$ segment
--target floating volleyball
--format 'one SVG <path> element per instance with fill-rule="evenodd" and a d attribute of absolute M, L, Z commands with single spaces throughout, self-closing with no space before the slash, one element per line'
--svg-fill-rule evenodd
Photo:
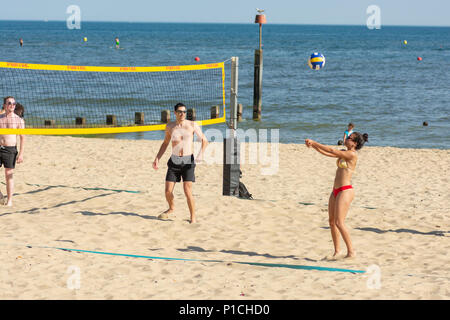
<path fill-rule="evenodd" d="M 83 41 L 84 39 L 84 42 L 87 42 L 87 37 L 84 37 Z"/>
<path fill-rule="evenodd" d="M 318 70 L 324 67 L 325 65 L 325 57 L 320 53 L 313 53 L 308 60 L 308 64 L 310 68 L 314 70 Z"/>

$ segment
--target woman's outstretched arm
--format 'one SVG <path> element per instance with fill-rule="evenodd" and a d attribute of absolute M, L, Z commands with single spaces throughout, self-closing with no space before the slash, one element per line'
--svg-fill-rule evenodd
<path fill-rule="evenodd" d="M 308 147 L 312 147 L 320 153 L 330 157 L 341 158 L 345 159 L 346 160 L 350 160 L 354 158 L 354 153 L 349 151 L 343 150 L 337 150 L 328 146 L 319 143 L 315 141 L 310 139 L 305 139 L 305 143 Z"/>
<path fill-rule="evenodd" d="M 323 150 L 322 150 L 316 146 L 312 146 L 315 150 L 324 155 L 330 157 L 337 157 L 334 154 L 327 152 Z"/>

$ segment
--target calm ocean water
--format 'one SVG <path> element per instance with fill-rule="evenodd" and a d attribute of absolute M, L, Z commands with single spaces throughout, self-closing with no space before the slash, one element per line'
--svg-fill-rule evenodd
<path fill-rule="evenodd" d="M 252 121 L 254 51 L 258 46 L 258 24 L 95 23 L 83 22 L 80 30 L 68 30 L 65 22 L 0 21 L 0 61 L 51 64 L 122 66 L 152 66 L 194 64 L 196 55 L 201 58 L 201 63 L 221 62 L 235 56 L 239 56 L 239 101 L 244 107 L 244 120 L 237 125 L 243 129 L 255 128 L 280 129 L 280 143 L 302 143 L 306 137 L 334 145 L 342 136 L 348 122 L 354 122 L 358 131 L 369 133 L 369 145 L 417 148 L 450 149 L 450 28 L 434 27 L 383 27 L 379 31 L 360 26 L 263 25 L 264 64 L 262 122 Z M 327 59 L 325 68 L 317 72 L 308 68 L 307 58 L 314 52 L 321 52 Z M 128 139 L 162 139 L 163 132 L 147 132 L 101 136 Z M 120 37 L 121 50 L 112 50 L 115 36 Z M 226 87 L 227 103 L 229 99 L 229 63 Z M 204 127 L 224 130 L 225 124 Z M 24 47 L 19 47 L 18 38 L 24 38 Z M 82 38 L 87 37 L 89 42 L 83 43 Z M 429 126 L 421 125 L 426 120 Z M 405 47 L 403 40 L 409 41 Z M 416 60 L 419 55 L 423 61 Z"/>

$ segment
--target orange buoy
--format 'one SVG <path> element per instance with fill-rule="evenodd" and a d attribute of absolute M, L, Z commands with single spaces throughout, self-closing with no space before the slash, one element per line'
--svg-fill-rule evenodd
<path fill-rule="evenodd" d="M 260 14 L 256 15 L 255 19 L 255 23 L 264 24 L 266 23 L 266 16 L 263 14 Z"/>

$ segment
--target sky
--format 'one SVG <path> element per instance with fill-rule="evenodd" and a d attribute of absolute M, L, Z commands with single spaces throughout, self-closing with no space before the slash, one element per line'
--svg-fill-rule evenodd
<path fill-rule="evenodd" d="M 380 9 L 380 25 L 435 26 L 450 26 L 450 0 L 301 0 L 162 0 L 158 1 L 152 0 L 18 0 L 11 1 L 0 0 L 0 20 L 34 20 L 65 21 L 70 15 L 66 9 L 71 5 L 77 5 L 81 12 L 81 21 L 148 22 L 191 22 L 206 23 L 210 22 L 227 23 L 254 23 L 257 8 L 265 9 L 267 23 L 280 24 L 318 24 L 341 25 L 364 25 L 371 14 L 366 12 L 369 5 L 377 5 Z"/>

